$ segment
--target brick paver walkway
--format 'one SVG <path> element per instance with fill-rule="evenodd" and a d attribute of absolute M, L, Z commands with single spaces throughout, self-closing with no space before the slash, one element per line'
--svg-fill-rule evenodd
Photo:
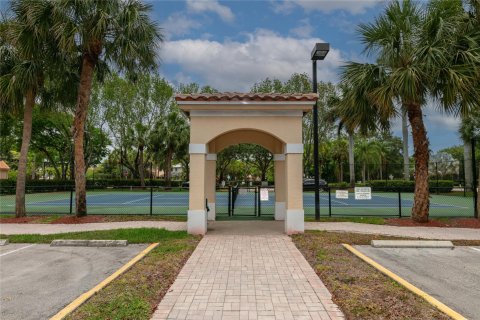
<path fill-rule="evenodd" d="M 288 236 L 280 235 L 257 236 L 253 235 L 207 235 L 202 240 L 159 305 L 152 319 L 265 319 L 344 319 L 343 314 L 332 301 L 329 292 Z"/>

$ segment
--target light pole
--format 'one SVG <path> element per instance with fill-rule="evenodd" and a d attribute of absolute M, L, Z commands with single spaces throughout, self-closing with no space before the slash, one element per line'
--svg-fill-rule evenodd
<path fill-rule="evenodd" d="M 315 219 L 318 220 L 320 219 L 320 208 L 319 173 L 319 169 L 318 164 L 319 164 L 318 127 L 318 103 L 316 102 L 313 109 L 313 113 L 314 135 L 313 133 L 314 141 L 314 169 L 315 191 Z M 330 47 L 330 43 L 316 43 L 312 51 L 311 55 L 313 74 L 313 92 L 317 94 L 317 60 L 324 60 L 329 51 Z"/>

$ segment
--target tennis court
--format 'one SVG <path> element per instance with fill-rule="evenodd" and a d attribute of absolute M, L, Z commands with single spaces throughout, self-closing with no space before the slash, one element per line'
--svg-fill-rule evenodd
<path fill-rule="evenodd" d="M 87 192 L 87 202 L 89 214 L 142 214 L 165 215 L 185 215 L 188 210 L 188 191 L 166 191 L 162 189 L 126 189 L 104 189 Z M 399 199 L 399 192 L 372 192 L 372 200 L 356 200 L 354 194 L 350 193 L 348 199 L 336 199 L 334 194 L 323 191 L 320 197 L 321 215 L 326 216 L 330 213 L 335 216 L 398 216 L 401 209 L 402 216 L 409 216 L 413 201 L 413 193 L 402 192 Z M 54 192 L 30 193 L 26 195 L 27 213 L 32 214 L 70 214 L 70 205 L 75 212 L 75 193 L 69 191 Z M 472 198 L 455 195 L 441 195 L 431 194 L 430 215 L 436 217 L 472 217 L 474 211 Z M 258 201 L 258 194 L 252 191 L 238 194 L 234 204 L 236 214 L 253 214 L 255 206 L 260 205 L 262 215 L 274 215 L 275 192 L 271 190 L 267 201 Z M 216 210 L 219 215 L 224 215 L 228 213 L 229 198 L 228 191 L 216 192 Z M 0 213 L 14 213 L 15 195 L 2 195 L 0 199 Z M 303 196 L 305 215 L 314 215 L 314 192 L 304 192 Z M 257 196 L 257 204 L 255 200 Z"/>

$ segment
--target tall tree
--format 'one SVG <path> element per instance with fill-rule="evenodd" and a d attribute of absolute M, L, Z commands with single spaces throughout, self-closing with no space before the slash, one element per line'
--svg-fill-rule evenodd
<path fill-rule="evenodd" d="M 370 167 L 374 167 L 380 165 L 380 152 L 379 147 L 377 141 L 373 140 L 364 139 L 360 139 L 355 145 L 356 151 L 356 157 L 362 165 L 362 181 L 364 184 L 367 180 L 367 171 Z"/>
<path fill-rule="evenodd" d="M 31 138 L 33 109 L 38 95 L 42 89 L 51 64 L 55 65 L 55 44 L 49 36 L 49 29 L 53 23 L 50 15 L 51 5 L 45 1 L 21 0 L 11 1 L 11 10 L 13 15 L 0 23 L 0 49 L 1 55 L 0 78 L 0 104 L 3 108 L 8 107 L 16 109 L 23 109 L 23 124 L 22 143 L 20 151 L 16 188 L 16 206 L 15 211 L 16 217 L 26 216 L 25 199 L 25 192 L 28 152 Z M 30 15 L 35 7 L 35 16 Z"/>
<path fill-rule="evenodd" d="M 406 110 L 411 127 L 414 146 L 415 168 L 415 189 L 414 204 L 412 208 L 412 219 L 419 222 L 428 222 L 429 208 L 429 186 L 428 182 L 429 144 L 423 118 L 423 107 L 429 97 L 433 97 L 440 107 L 447 111 L 467 114 L 478 99 L 479 92 L 472 92 L 471 88 L 475 86 L 479 65 L 478 42 L 473 35 L 479 32 L 468 28 L 465 22 L 466 17 L 461 1 L 431 1 L 424 12 L 412 1 L 392 1 L 380 16 L 372 23 L 360 25 L 359 30 L 366 52 L 377 57 L 376 63 L 349 63 L 343 72 L 342 80 L 345 84 L 363 91 L 366 99 L 375 107 L 370 115 L 376 114 L 383 119 L 390 119 L 398 114 L 393 101 L 398 100 Z M 352 117 L 358 112 L 364 113 L 361 109 L 351 113 Z"/>
<path fill-rule="evenodd" d="M 151 136 L 150 144 L 152 145 L 152 150 L 160 157 L 164 159 L 164 174 L 166 186 L 171 186 L 171 178 L 172 162 L 177 153 L 180 154 L 185 154 L 184 150 L 188 148 L 189 134 L 189 126 L 185 117 L 173 103 L 171 109 L 164 121 L 158 122 Z"/>
<path fill-rule="evenodd" d="M 64 53 L 81 56 L 80 80 L 75 111 L 73 135 L 74 139 L 76 206 L 76 216 L 83 216 L 87 214 L 84 150 L 84 132 L 93 79 L 96 68 L 103 64 L 126 72 L 127 76 L 134 77 L 135 72 L 153 70 L 158 65 L 156 60 L 159 44 L 163 39 L 155 22 L 150 17 L 151 6 L 136 0 L 105 0 L 101 1 L 91 0 L 78 1 L 68 0 L 60 0 L 54 3 L 52 14 L 55 24 L 51 31 Z"/>

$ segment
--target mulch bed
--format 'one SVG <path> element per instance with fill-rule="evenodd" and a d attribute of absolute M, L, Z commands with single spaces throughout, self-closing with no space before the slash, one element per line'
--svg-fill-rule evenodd
<path fill-rule="evenodd" d="M 386 219 L 384 224 L 395 226 L 421 227 L 444 227 L 467 228 L 480 228 L 480 220 L 473 218 L 451 218 L 447 220 L 443 220 L 431 219 L 426 223 L 422 223 L 416 222 L 409 218 L 400 219 L 396 218 L 394 219 Z"/>
<path fill-rule="evenodd" d="M 1 218 L 0 221 L 2 223 L 20 223 L 24 224 L 31 223 L 36 223 L 34 222 L 43 218 L 40 216 L 28 216 L 30 217 L 26 217 L 16 218 L 15 217 L 9 218 Z"/>
<path fill-rule="evenodd" d="M 391 237 L 345 233 L 337 233 L 317 231 L 309 231 L 301 235 L 294 235 L 292 238 L 295 244 L 316 272 L 332 294 L 333 301 L 340 307 L 348 320 L 379 320 L 383 319 L 396 320 L 420 320 L 429 319 L 446 320 L 450 318 L 422 299 L 404 288 L 369 265 L 362 261 L 342 247 L 340 243 L 359 244 L 369 244 L 372 239 L 400 239 Z"/>

